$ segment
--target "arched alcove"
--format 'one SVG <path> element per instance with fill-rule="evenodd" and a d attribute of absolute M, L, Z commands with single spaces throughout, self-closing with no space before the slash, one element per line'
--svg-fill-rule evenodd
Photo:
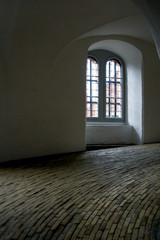
<path fill-rule="evenodd" d="M 123 59 L 125 64 L 126 92 L 126 105 L 125 109 L 126 115 L 125 124 L 107 124 L 109 123 L 103 124 L 87 124 L 86 129 L 86 143 L 89 144 L 131 144 L 129 143 L 139 144 L 143 143 L 143 100 L 142 102 L 143 96 L 143 61 L 141 52 L 134 46 L 126 42 L 118 40 L 113 40 L 104 40 L 96 42 L 91 45 L 88 50 L 94 50 L 101 49 L 111 51 L 118 55 Z"/>

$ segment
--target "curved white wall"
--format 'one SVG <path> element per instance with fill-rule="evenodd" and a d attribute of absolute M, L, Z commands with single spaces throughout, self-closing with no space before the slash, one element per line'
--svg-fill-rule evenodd
<path fill-rule="evenodd" d="M 140 0 L 142 1 L 136 0 L 132 0 L 139 8 L 141 10 L 145 17 L 151 32 L 156 45 L 158 54 L 160 59 L 160 16 L 159 12 L 160 8 L 160 1 L 158 0 L 151 1 L 149 0 Z"/>
<path fill-rule="evenodd" d="M 132 105 L 132 113 L 128 108 L 128 120 L 131 125 L 134 125 L 134 142 L 141 142 L 142 138 L 146 142 L 151 142 L 160 140 L 160 130 L 159 126 L 160 118 L 160 113 L 157 104 L 160 100 L 159 88 L 160 86 L 160 75 L 159 60 L 156 54 L 155 48 L 147 31 L 145 23 L 139 19 L 131 17 L 129 23 L 125 18 L 139 14 L 138 10 L 131 1 L 126 0 L 118 1 L 114 0 L 110 1 L 104 0 L 100 2 L 96 0 L 92 1 L 92 5 L 87 8 L 82 0 L 75 5 L 72 0 L 59 2 L 40 0 L 37 4 L 33 1 L 21 0 L 15 0 L 14 4 L 9 1 L 1 1 L 0 4 L 0 33 L 0 52 L 1 96 L 0 105 L 1 109 L 0 130 L 0 161 L 4 161 L 29 157 L 76 151 L 85 150 L 85 72 L 87 53 L 88 49 L 93 43 L 108 39 L 119 40 L 113 44 L 107 42 L 109 50 L 118 51 L 122 58 L 130 63 L 128 67 L 128 75 L 131 79 L 137 77 L 138 89 L 136 84 L 134 84 L 134 90 L 130 92 L 129 97 L 136 91 L 137 93 L 137 104 L 141 104 L 141 85 L 139 85 L 140 73 L 142 57 L 125 44 L 125 48 L 121 42 L 127 42 L 134 46 L 142 52 L 143 60 L 143 76 L 144 80 L 143 93 L 144 98 L 143 103 L 143 120 L 141 115 L 142 110 L 132 101 L 133 97 L 131 97 L 130 105 Z M 108 28 L 105 27 L 105 32 L 99 37 L 96 32 L 91 36 L 83 38 L 84 34 L 101 26 L 109 24 Z M 137 25 L 140 26 L 138 31 L 142 30 L 142 35 L 137 33 Z M 101 13 L 95 18 L 97 12 Z M 125 52 L 121 49 L 128 49 Z M 134 117 L 131 114 L 135 111 Z M 143 130 L 141 123 L 143 122 Z M 132 22 L 132 29 L 130 24 Z M 134 118 L 136 115 L 138 119 Z"/>
<path fill-rule="evenodd" d="M 100 42 L 108 37 L 93 38 L 95 37 L 77 40 L 66 46 L 53 64 L 49 72 L 47 67 L 42 69 L 43 75 L 38 74 L 38 65 L 31 71 L 30 61 L 29 57 L 19 63 L 19 58 L 15 58 L 14 67 L 12 71 L 12 80 L 8 85 L 4 72 L 4 90 L 6 95 L 7 90 L 5 86 L 7 86 L 10 94 L 9 103 L 9 123 L 7 123 L 9 127 L 1 136 L 1 161 L 51 154 L 68 152 L 85 150 L 85 143 L 86 128 L 85 119 L 85 84 L 86 62 L 88 48 L 95 42 Z M 160 76 L 160 71 L 158 67 L 159 61 L 155 48 L 143 42 L 130 39 L 117 40 L 112 38 L 104 42 L 108 49 L 118 54 L 123 58 L 128 69 L 126 73 L 128 81 L 128 87 L 132 86 L 130 90 L 128 88 L 128 101 L 130 106 L 128 110 L 128 121 L 129 125 L 124 128 L 116 127 L 111 135 L 111 128 L 105 128 L 105 134 L 103 135 L 95 128 L 96 134 L 93 133 L 93 129 L 87 134 L 92 141 L 87 143 L 93 143 L 99 139 L 103 143 L 136 143 L 147 142 L 158 141 L 160 135 L 159 130 L 160 114 L 154 107 L 155 103 L 160 100 L 159 91 L 159 86 L 157 80 Z M 144 78 L 143 95 L 142 94 L 142 77 Z M 143 105 L 143 109 L 138 107 L 138 104 Z M 20 50 L 17 45 L 17 50 L 20 56 Z M 65 63 L 62 69 L 62 63 L 65 59 Z M 27 49 L 24 48 L 26 55 L 27 56 Z M 144 100 L 142 104 L 142 96 L 144 96 Z M 142 64 L 142 56 L 143 54 L 143 67 Z M 137 48 L 141 49 L 142 53 Z M 136 96 L 137 105 L 135 101 Z M 126 42 L 131 42 L 132 44 Z"/>
<path fill-rule="evenodd" d="M 0 161 L 4 161 L 6 154 L 8 150 L 8 138 L 9 134 L 8 127 L 9 126 L 8 121 L 8 106 L 9 102 L 8 93 L 8 88 L 9 84 L 8 81 L 7 70 L 6 66 L 0 56 L 0 110 L 1 114 L 0 121 Z"/>

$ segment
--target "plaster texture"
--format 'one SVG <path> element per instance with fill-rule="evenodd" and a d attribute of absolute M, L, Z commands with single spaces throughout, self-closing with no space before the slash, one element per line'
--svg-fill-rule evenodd
<path fill-rule="evenodd" d="M 159 141 L 160 135 L 160 113 L 158 109 L 160 98 L 159 90 L 160 86 L 160 75 L 159 60 L 152 34 L 140 11 L 132 1 L 125 0 L 99 1 L 94 0 L 80 1 L 47 1 L 41 0 L 37 2 L 24 0 L 8 1 L 2 0 L 0 4 L 0 94 L 0 107 L 1 111 L 0 126 L 0 162 L 5 161 L 60 153 L 73 152 L 85 150 L 86 146 L 85 97 L 85 77 L 87 53 L 90 46 L 95 43 L 105 40 L 119 41 L 112 44 L 108 42 L 106 46 L 110 50 L 114 50 L 123 57 L 126 62 L 129 86 L 133 84 L 132 92 L 128 89 L 128 102 L 132 102 L 127 112 L 126 122 L 134 128 L 133 142 L 138 143 Z M 130 101 L 132 94 L 136 97 L 136 102 Z M 134 116 L 131 118 L 131 108 Z"/>

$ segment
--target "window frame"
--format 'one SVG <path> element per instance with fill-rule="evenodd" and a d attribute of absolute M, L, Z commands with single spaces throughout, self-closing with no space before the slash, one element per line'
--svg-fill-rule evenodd
<path fill-rule="evenodd" d="M 90 51 L 89 50 L 87 60 L 89 57 L 95 59 L 98 65 L 99 69 L 99 104 L 98 109 L 99 113 L 99 117 L 86 117 L 86 121 L 89 123 L 97 122 L 102 123 L 124 123 L 125 121 L 125 98 L 126 92 L 125 83 L 126 85 L 125 76 L 125 66 L 124 62 L 121 57 L 114 53 L 106 50 L 104 50 L 98 49 L 100 50 L 96 50 Z M 119 62 L 121 66 L 122 80 L 122 117 L 120 118 L 113 118 L 104 116 L 106 115 L 106 65 L 108 60 L 115 60 Z"/>
<path fill-rule="evenodd" d="M 87 59 L 88 61 L 88 58 L 91 58 L 96 61 L 96 62 L 98 66 L 98 115 L 99 113 L 99 91 L 100 93 L 99 88 L 99 64 L 98 60 L 94 57 L 92 56 L 88 56 Z M 94 118 L 94 117 L 88 117 L 88 119 L 93 118 Z M 99 118 L 97 117 L 96 116 L 95 119 Z M 86 81 L 87 83 L 87 78 Z M 87 93 L 86 96 L 87 98 Z M 87 76 L 87 75 L 86 74 L 86 76 Z M 90 81 L 90 80 L 89 79 L 89 81 Z M 87 104 L 87 101 L 86 102 Z"/>

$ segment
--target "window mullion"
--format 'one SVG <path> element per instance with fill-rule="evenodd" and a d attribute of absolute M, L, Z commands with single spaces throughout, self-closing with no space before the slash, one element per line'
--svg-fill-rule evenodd
<path fill-rule="evenodd" d="M 109 64 L 109 118 L 110 116 L 110 95 L 111 97 L 110 89 L 111 91 L 110 86 L 111 82 L 110 75 L 110 61 Z"/>
<path fill-rule="evenodd" d="M 104 117 L 103 115 L 104 113 L 104 70 L 103 63 L 100 58 L 99 65 L 99 117 L 100 121 L 102 121 Z"/>
<path fill-rule="evenodd" d="M 88 120 L 93 121 L 97 121 L 120 122 L 124 121 L 124 80 L 122 75 L 124 70 L 123 66 L 123 62 L 120 60 L 119 62 L 119 57 L 115 56 L 116 57 L 110 56 L 110 53 L 104 51 L 103 53 L 101 50 L 95 52 L 95 57 L 94 52 L 90 54 L 94 56 L 89 57 L 90 63 L 88 60 L 88 77 L 90 73 L 90 79 L 87 84 L 88 88 L 88 101 L 87 106 L 88 110 L 87 115 Z M 97 72 L 98 69 L 98 74 Z M 90 108 L 90 113 L 89 111 Z"/>
<path fill-rule="evenodd" d="M 90 60 L 90 116 L 92 116 L 92 63 Z"/>
<path fill-rule="evenodd" d="M 115 107 L 114 105 L 115 109 L 115 118 L 117 114 L 116 100 L 117 91 L 116 88 L 117 81 L 116 70 L 116 62 L 114 62 L 114 67 L 115 81 L 115 87 L 114 85 L 115 89 L 115 97 L 114 95 L 115 99 L 114 101 Z"/>

